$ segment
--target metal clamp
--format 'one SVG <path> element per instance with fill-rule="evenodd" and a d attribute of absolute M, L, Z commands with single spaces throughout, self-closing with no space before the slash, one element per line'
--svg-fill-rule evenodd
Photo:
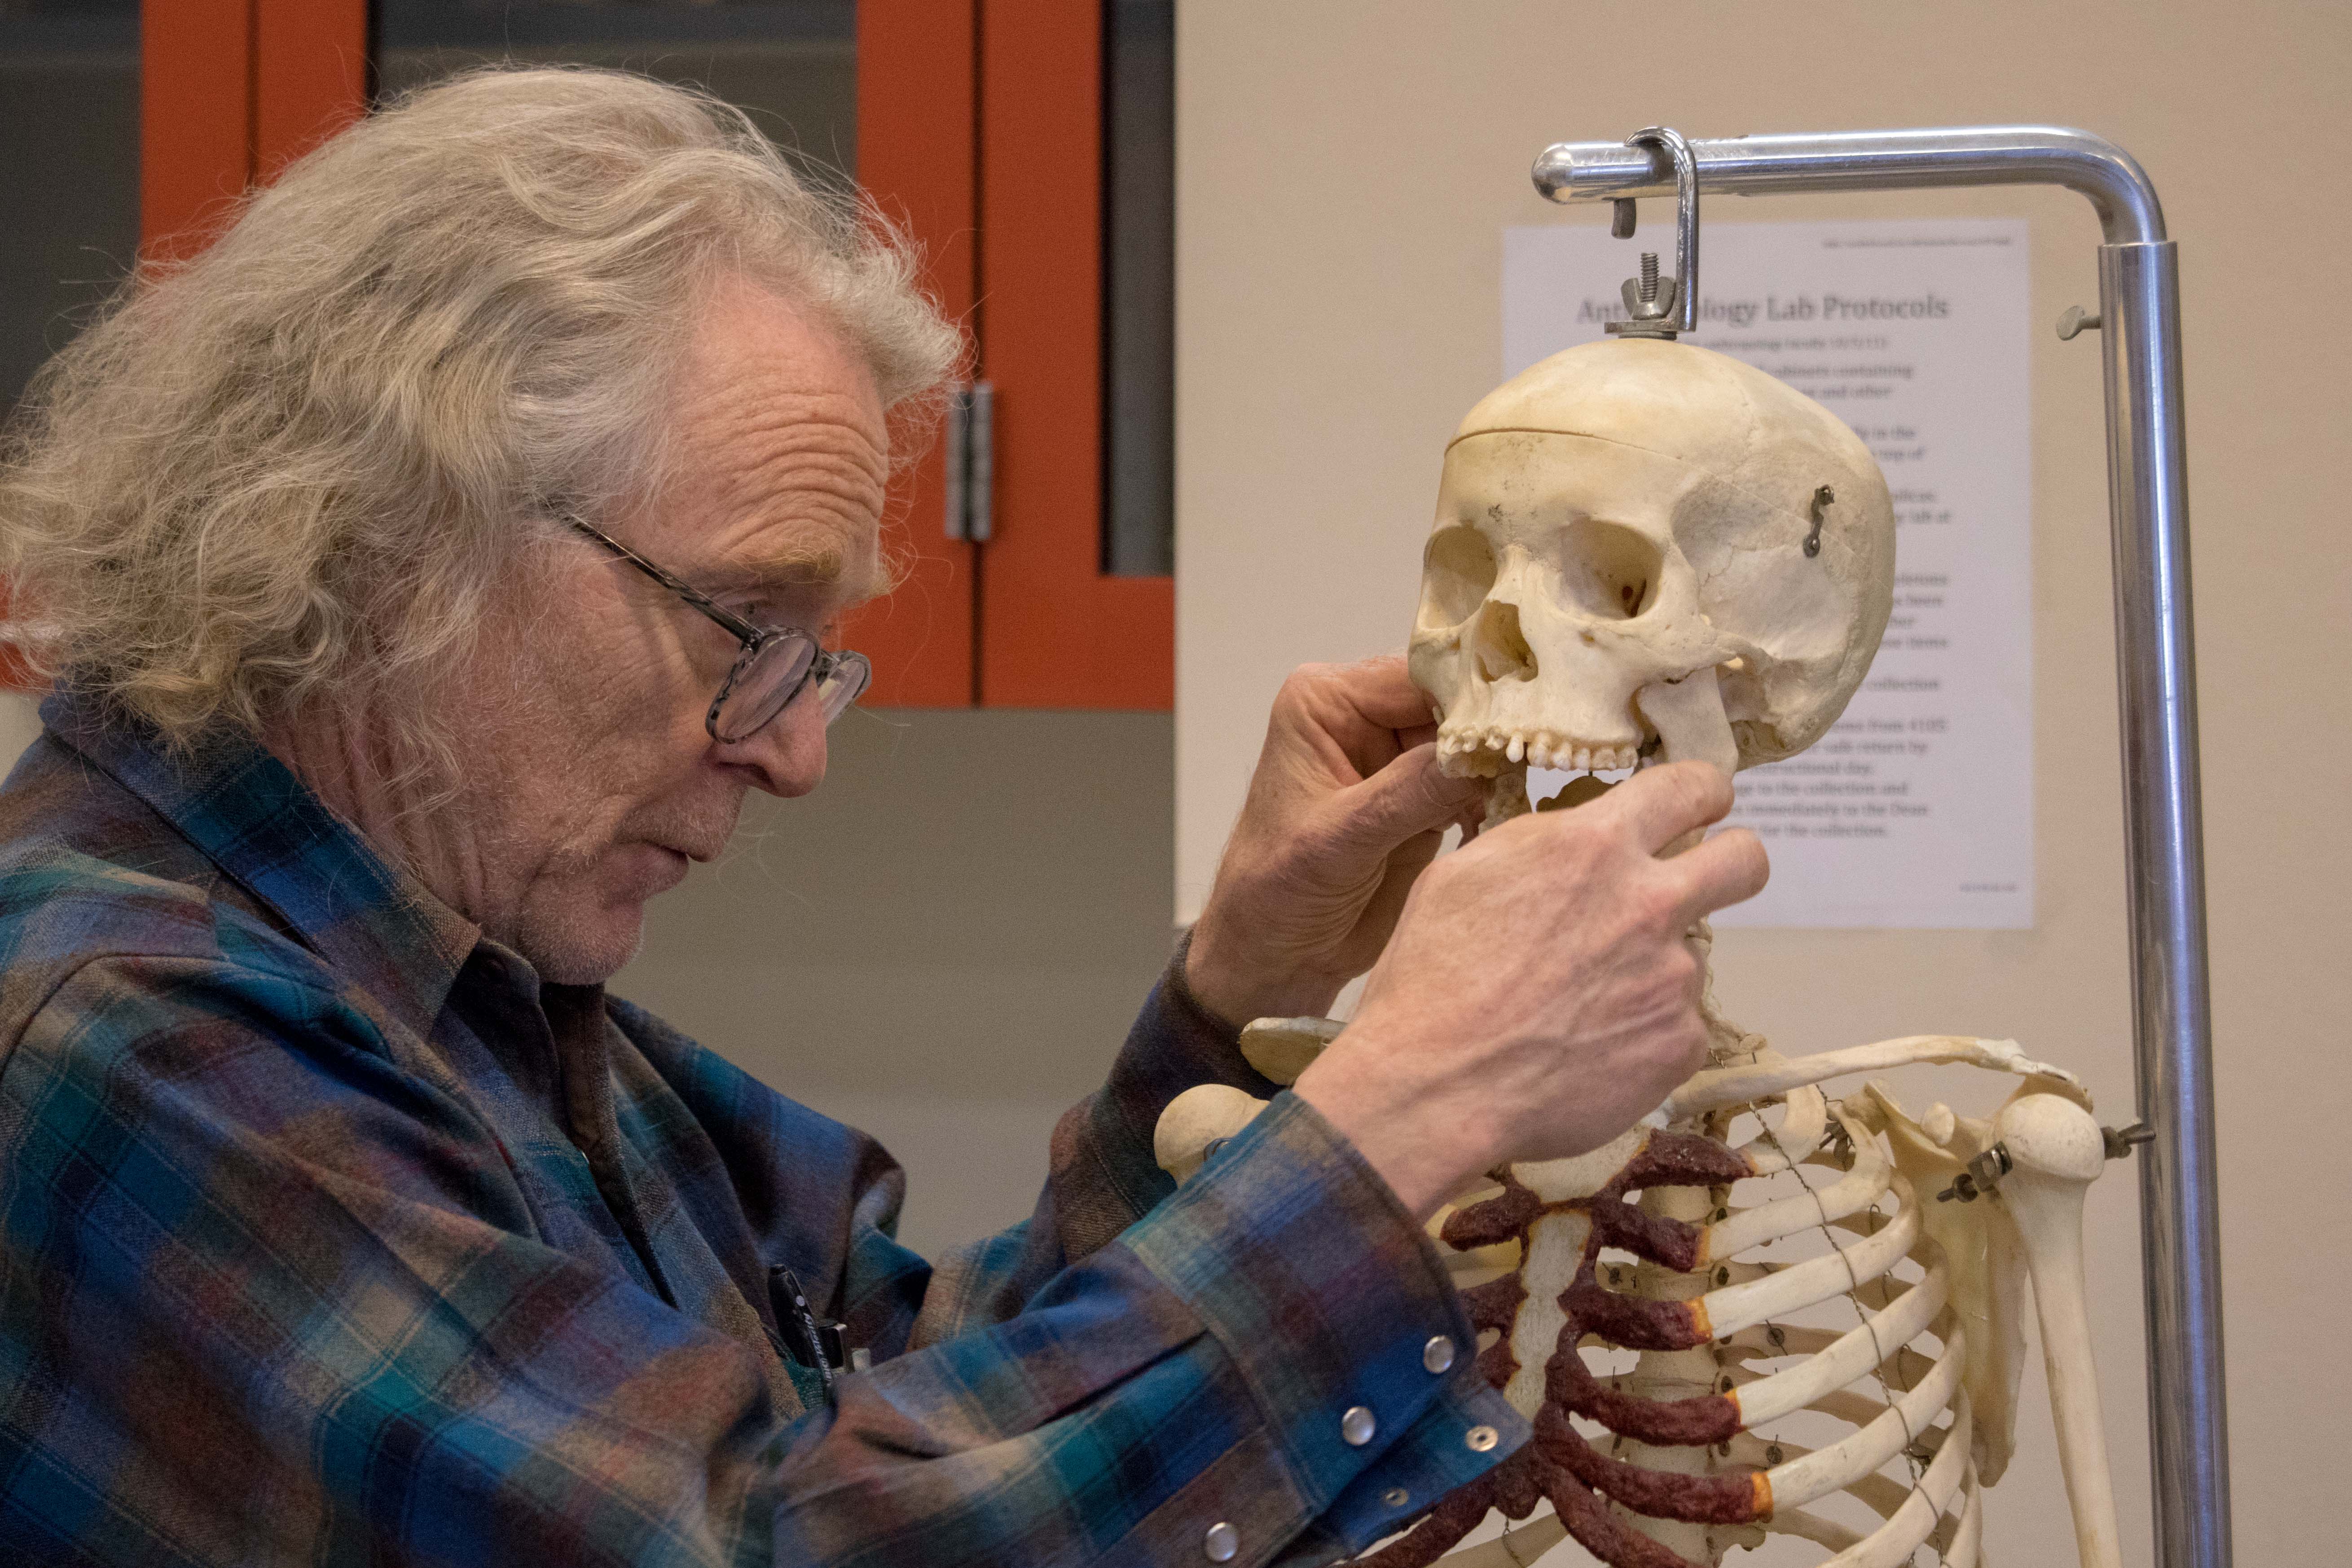
<path fill-rule="evenodd" d="M 1832 487 L 1824 484 L 1818 487 L 1811 500 L 1810 506 L 1811 529 L 1802 543 L 1803 553 L 1809 558 L 1817 557 L 1820 551 L 1826 508 L 1836 500 Z"/>
<path fill-rule="evenodd" d="M 1675 174 L 1677 269 L 1671 278 L 1660 278 L 1657 254 L 1643 252 L 1638 278 L 1625 280 L 1622 291 L 1630 319 L 1604 324 L 1608 333 L 1670 340 L 1696 327 L 1698 271 L 1698 182 L 1696 158 L 1685 136 L 1669 127 L 1649 127 L 1635 132 L 1625 142 L 1630 147 L 1653 145 L 1665 148 Z M 1614 201 L 1612 231 L 1617 238 L 1633 237 L 1637 223 L 1634 199 L 1626 196 Z"/>
<path fill-rule="evenodd" d="M 1970 1160 L 1950 1186 L 1937 1194 L 1938 1201 L 1969 1203 L 1998 1190 L 1999 1183 L 2013 1167 L 2011 1158 L 2004 1143 L 1997 1142 Z"/>

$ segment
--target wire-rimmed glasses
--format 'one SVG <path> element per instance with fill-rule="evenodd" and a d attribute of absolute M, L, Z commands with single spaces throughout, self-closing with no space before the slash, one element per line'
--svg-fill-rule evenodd
<path fill-rule="evenodd" d="M 705 724 L 714 742 L 730 745 L 749 739 L 782 711 L 810 684 L 828 725 L 856 700 L 871 680 L 871 664 L 863 655 L 848 650 L 826 651 L 813 634 L 800 627 L 760 627 L 724 608 L 698 590 L 577 518 L 565 517 L 566 524 L 681 598 L 739 639 L 742 647 L 708 711 Z"/>

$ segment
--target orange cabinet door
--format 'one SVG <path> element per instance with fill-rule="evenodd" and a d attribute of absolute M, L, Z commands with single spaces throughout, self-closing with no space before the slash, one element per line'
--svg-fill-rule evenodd
<path fill-rule="evenodd" d="M 1026 0 L 984 6 L 981 54 L 982 365 L 994 387 L 995 482 L 992 538 L 982 548 L 979 690 L 984 705 L 1024 708 L 1171 710 L 1173 691 L 1173 578 L 1112 575 L 1104 569 L 1104 0 Z"/>
<path fill-rule="evenodd" d="M 212 225 L 237 195 L 358 116 L 364 107 L 367 74 L 367 7 L 364 0 L 143 0 L 142 14 L 142 247 L 150 254 L 183 254 L 202 245 Z"/>
<path fill-rule="evenodd" d="M 926 257 L 926 285 L 950 316 L 971 324 L 978 291 L 977 96 L 978 0 L 862 0 L 857 8 L 857 177 L 860 184 L 918 243 Z M 916 466 L 895 484 L 886 535 L 905 570 L 896 592 L 851 616 L 841 640 L 868 655 L 876 668 L 868 706 L 964 707 L 974 704 L 978 545 L 947 535 L 946 442 L 935 439 Z"/>

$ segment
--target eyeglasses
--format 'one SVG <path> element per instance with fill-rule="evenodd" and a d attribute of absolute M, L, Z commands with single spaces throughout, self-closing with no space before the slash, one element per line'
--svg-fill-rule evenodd
<path fill-rule="evenodd" d="M 742 647 L 707 713 L 706 727 L 715 742 L 730 745 L 749 739 L 777 716 L 811 683 L 828 725 L 856 700 L 871 680 L 871 664 L 863 655 L 851 651 L 826 651 L 812 633 L 798 627 L 760 627 L 719 605 L 704 594 L 577 518 L 565 517 L 567 525 L 665 587 L 739 639 Z"/>

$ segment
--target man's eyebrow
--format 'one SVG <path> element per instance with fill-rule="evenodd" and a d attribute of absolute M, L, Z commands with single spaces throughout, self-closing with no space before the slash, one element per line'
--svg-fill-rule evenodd
<path fill-rule="evenodd" d="M 718 563 L 691 577 L 695 585 L 714 596 L 748 593 L 816 593 L 846 606 L 867 602 L 888 591 L 893 584 L 893 573 L 870 552 L 852 552 L 835 541 L 805 543 L 752 557 Z"/>
<path fill-rule="evenodd" d="M 840 583 L 849 569 L 846 552 L 836 541 L 819 543 L 812 542 L 761 553 L 755 557 L 732 559 L 714 563 L 698 574 L 698 584 L 719 592 L 751 588 L 829 588 Z"/>

